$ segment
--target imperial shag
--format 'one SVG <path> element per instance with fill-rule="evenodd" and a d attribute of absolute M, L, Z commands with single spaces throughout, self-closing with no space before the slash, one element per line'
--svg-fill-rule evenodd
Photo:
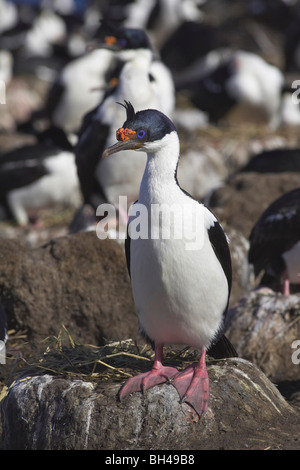
<path fill-rule="evenodd" d="M 144 390 L 169 380 L 177 390 L 182 400 L 190 404 L 200 416 L 207 410 L 209 395 L 209 380 L 206 368 L 206 353 L 207 349 L 215 357 L 235 355 L 234 349 L 224 335 L 222 330 L 227 310 L 231 286 L 231 260 L 227 237 L 215 216 L 205 206 L 194 199 L 179 186 L 176 176 L 179 156 L 179 140 L 177 132 L 171 120 L 161 112 L 151 109 L 135 112 L 131 103 L 125 102 L 127 118 L 122 128 L 117 131 L 118 142 L 103 153 L 104 157 L 123 150 L 137 150 L 147 153 L 147 161 L 141 184 L 137 203 L 133 205 L 128 224 L 128 236 L 126 240 L 126 256 L 141 333 L 153 344 L 155 351 L 155 358 L 152 370 L 129 379 L 120 391 L 120 399 L 132 392 Z M 163 345 L 172 344 L 185 344 L 201 350 L 200 362 L 189 366 L 184 372 L 178 372 L 176 368 L 163 366 Z M 133 212 L 141 213 L 146 210 L 146 217 L 140 220 Z M 155 208 L 161 211 L 162 218 L 153 212 Z M 140 237 L 133 229 L 139 225 Z M 170 209 L 175 211 L 169 218 L 167 213 Z M 164 236 L 165 231 L 168 227 L 170 236 Z"/>
<path fill-rule="evenodd" d="M 121 154 L 109 159 L 99 161 L 99 157 L 107 146 L 111 146 L 115 139 L 115 130 L 123 124 L 123 116 L 118 102 L 123 102 L 126 97 L 139 109 L 156 108 L 168 114 L 173 111 L 175 99 L 173 81 L 170 73 L 161 61 L 155 60 L 148 37 L 142 29 L 111 27 L 110 35 L 106 35 L 104 41 L 99 47 L 105 47 L 114 52 L 119 60 L 124 61 L 115 90 L 104 99 L 101 104 L 85 116 L 79 135 L 79 139 L 75 151 L 79 178 L 85 204 L 89 204 L 96 209 L 99 204 L 108 202 L 119 208 L 119 196 L 127 196 L 128 206 L 136 200 L 146 161 L 144 156 L 137 157 L 136 152 L 127 152 L 126 158 Z"/>

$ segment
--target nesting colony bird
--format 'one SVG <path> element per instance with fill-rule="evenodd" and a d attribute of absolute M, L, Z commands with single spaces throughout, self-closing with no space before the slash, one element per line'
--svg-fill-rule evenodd
<path fill-rule="evenodd" d="M 252 229 L 250 236 L 250 245 L 248 257 L 249 261 L 254 267 L 254 273 L 257 277 L 262 271 L 264 274 L 259 285 L 266 285 L 277 290 L 281 290 L 285 295 L 289 295 L 290 291 L 290 284 L 300 284 L 300 187 L 285 194 L 274 201 L 263 213 Z"/>
<path fill-rule="evenodd" d="M 54 46 L 62 44 L 66 40 L 67 34 L 66 24 L 60 16 L 50 9 L 42 9 L 35 19 L 30 30 L 28 30 L 25 36 L 24 49 L 22 53 L 26 59 L 33 57 L 50 57 L 53 53 Z"/>
<path fill-rule="evenodd" d="M 127 152 L 125 159 L 121 154 L 99 162 L 99 156 L 107 146 L 111 145 L 115 138 L 115 129 L 122 125 L 123 117 L 117 102 L 122 102 L 127 96 L 138 109 L 153 107 L 171 115 L 174 105 L 174 88 L 171 75 L 167 68 L 158 60 L 154 60 L 152 49 L 147 36 L 143 30 L 117 27 L 112 29 L 112 34 L 105 37 L 105 44 L 100 45 L 113 51 L 119 59 L 124 62 L 115 90 L 105 98 L 99 106 L 85 116 L 76 147 L 76 160 L 79 178 L 85 203 L 90 204 L 95 208 L 102 202 L 109 202 L 118 207 L 120 195 L 127 197 L 128 205 L 136 200 L 145 164 L 145 158 L 138 158 L 135 152 Z"/>
<path fill-rule="evenodd" d="M 80 128 L 82 120 L 85 114 L 96 106 L 103 98 L 107 89 L 107 82 L 111 74 L 113 74 L 116 66 L 113 53 L 107 50 L 101 50 L 97 49 L 89 52 L 83 56 L 73 60 L 66 65 L 57 76 L 49 91 L 43 112 L 53 125 L 60 127 L 67 133 L 76 133 Z"/>
<path fill-rule="evenodd" d="M 0 0 L 0 33 L 2 34 L 10 30 L 10 29 L 15 27 L 18 22 L 18 14 L 17 7 L 13 3 L 6 0 Z"/>
<path fill-rule="evenodd" d="M 189 56 L 193 44 L 185 41 L 190 32 L 194 25 L 200 25 L 196 32 L 198 33 L 201 28 L 201 22 L 203 15 L 200 9 L 199 1 L 195 0 L 137 0 L 125 6 L 125 18 L 124 22 L 125 26 L 135 28 L 137 27 L 148 30 L 157 48 L 161 50 L 163 45 L 183 23 L 187 22 L 190 27 L 186 27 L 181 38 L 178 38 L 178 42 L 173 45 L 173 49 L 168 48 L 164 53 L 165 59 L 169 59 L 169 55 L 176 51 L 182 52 Z M 207 46 L 207 34 L 204 40 L 197 34 L 198 41 L 194 41 L 199 48 L 204 43 L 203 47 Z"/>
<path fill-rule="evenodd" d="M 202 67 L 204 63 L 200 62 L 199 77 L 197 79 L 197 69 L 189 72 L 192 78 L 185 80 L 183 75 L 178 81 L 177 90 L 186 89 L 193 104 L 203 111 L 207 112 L 209 117 L 212 122 L 216 122 L 225 117 L 227 113 L 237 105 L 257 108 L 265 114 L 268 123 L 272 128 L 279 124 L 280 118 L 282 91 L 284 84 L 284 78 L 282 72 L 276 67 L 267 63 L 258 55 L 244 51 L 235 51 L 231 53 L 220 51 L 221 56 L 219 60 L 215 61 L 217 65 L 208 68 L 203 75 Z M 209 54 L 216 56 L 216 50 Z"/>
<path fill-rule="evenodd" d="M 179 140 L 177 132 L 171 120 L 165 115 L 157 110 L 149 109 L 136 112 L 131 103 L 125 102 L 127 118 L 122 128 L 117 131 L 118 142 L 104 151 L 103 158 L 118 152 L 133 150 L 147 153 L 147 161 L 141 184 L 137 203 L 133 205 L 128 226 L 128 236 L 126 240 L 126 256 L 141 333 L 155 346 L 155 358 L 152 370 L 129 379 L 120 391 L 120 398 L 136 391 L 146 390 L 155 385 L 171 380 L 182 400 L 190 404 L 200 416 L 207 410 L 209 393 L 209 380 L 206 368 L 206 351 L 214 344 L 215 354 L 229 354 L 234 354 L 233 348 L 222 333 L 222 328 L 226 314 L 231 286 L 231 260 L 227 237 L 217 219 L 205 206 L 194 199 L 179 186 L 176 175 L 179 156 Z M 201 349 L 200 363 L 191 365 L 184 371 L 179 373 L 176 368 L 163 366 L 163 345 L 172 343 L 184 344 Z M 151 212 L 156 207 L 161 214 Z M 141 219 L 137 214 L 139 212 L 145 216 Z M 173 216 L 168 213 L 174 209 Z M 137 233 L 133 229 L 138 226 Z"/>
<path fill-rule="evenodd" d="M 4 154 L 0 155 L 0 205 L 7 211 L 8 215 L 13 217 L 19 225 L 26 226 L 29 222 L 31 213 L 47 206 L 60 203 L 76 208 L 80 202 L 80 193 L 75 158 L 72 146 L 61 129 L 51 127 L 37 136 L 38 140 L 36 144 L 23 146 Z"/>

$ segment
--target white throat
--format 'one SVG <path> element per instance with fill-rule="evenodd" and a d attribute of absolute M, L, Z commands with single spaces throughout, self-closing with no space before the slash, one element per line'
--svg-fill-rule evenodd
<path fill-rule="evenodd" d="M 171 133 L 166 135 L 160 141 L 148 143 L 143 147 L 147 152 L 147 161 L 140 188 L 139 198 L 139 202 L 147 205 L 148 204 L 158 203 L 162 196 L 162 192 L 166 193 L 167 192 L 174 191 L 174 187 L 178 189 L 175 180 L 175 176 L 179 157 L 180 145 L 178 135 L 176 131 L 172 131 Z"/>
<path fill-rule="evenodd" d="M 139 109 L 143 109 L 143 103 L 147 104 L 152 95 L 152 91 L 149 85 L 149 71 L 152 58 L 152 54 L 151 50 L 141 49 L 140 50 L 130 51 L 125 51 L 132 53 L 130 60 L 126 61 L 121 73 L 118 90 L 118 95 L 123 97 L 124 96 L 128 97 L 129 101 L 133 99 L 133 104 L 136 100 L 139 106 Z"/>

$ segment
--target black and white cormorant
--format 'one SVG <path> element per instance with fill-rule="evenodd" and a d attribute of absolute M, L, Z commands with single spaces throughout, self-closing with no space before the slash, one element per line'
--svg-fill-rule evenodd
<path fill-rule="evenodd" d="M 22 146 L 0 155 L 0 204 L 4 218 L 14 218 L 19 225 L 26 226 L 30 220 L 30 215 L 34 214 L 42 208 L 59 203 L 78 208 L 81 199 L 74 152 L 71 144 L 62 130 L 53 126 L 37 134 L 37 143 Z"/>
<path fill-rule="evenodd" d="M 206 351 L 210 349 L 211 355 L 218 356 L 235 354 L 233 348 L 223 334 L 222 330 L 228 306 L 232 277 L 230 252 L 227 237 L 215 216 L 203 204 L 198 202 L 180 187 L 176 177 L 180 145 L 177 131 L 171 120 L 165 115 L 157 110 L 149 109 L 136 112 L 131 103 L 125 102 L 127 120 L 117 132 L 117 143 L 106 150 L 103 157 L 125 150 L 147 152 L 147 161 L 141 184 L 137 203 L 133 205 L 128 224 L 128 236 L 125 243 L 127 261 L 141 333 L 152 343 L 155 350 L 155 358 L 152 370 L 129 379 L 120 391 L 120 399 L 130 393 L 147 389 L 153 386 L 170 380 L 182 399 L 191 405 L 200 416 L 207 410 L 209 395 L 209 380 L 206 368 Z M 163 366 L 163 345 L 172 343 L 189 345 L 202 351 L 199 363 L 189 366 L 184 372 L 178 372 L 176 368 Z M 142 213 L 146 211 L 145 217 L 141 220 L 134 212 L 136 208 Z M 154 210 L 161 211 L 162 218 Z M 137 226 L 140 234 L 134 231 Z"/>
<path fill-rule="evenodd" d="M 108 81 L 116 66 L 112 51 L 96 49 L 88 52 L 82 56 L 74 59 L 65 65 L 63 69 L 58 73 L 56 78 L 48 93 L 44 109 L 40 113 L 36 113 L 37 117 L 42 114 L 50 120 L 51 124 L 60 127 L 67 133 L 75 133 L 79 131 L 84 115 L 98 105 L 105 95 L 108 85 Z"/>
<path fill-rule="evenodd" d="M 220 49 L 211 52 L 204 58 L 175 80 L 177 91 L 186 89 L 192 103 L 201 110 L 207 113 L 211 122 L 217 122 L 224 118 L 230 111 L 238 106 L 260 110 L 265 116 L 270 127 L 278 126 L 281 118 L 282 90 L 284 86 L 284 76 L 278 68 L 268 63 L 259 55 L 242 50 L 233 51 Z"/>
<path fill-rule="evenodd" d="M 105 98 L 101 104 L 85 116 L 83 121 L 75 151 L 79 178 L 85 203 L 97 208 L 100 203 L 108 202 L 119 208 L 119 196 L 127 196 L 128 206 L 136 200 L 146 161 L 144 157 L 138 158 L 134 151 L 126 152 L 126 158 L 120 154 L 108 159 L 98 161 L 99 157 L 107 146 L 111 145 L 115 139 L 115 130 L 123 124 L 123 117 L 121 109 L 117 103 L 122 102 L 126 99 L 130 100 L 137 109 L 154 108 L 171 115 L 174 108 L 175 100 L 173 80 L 169 71 L 160 60 L 155 60 L 149 40 L 145 32 L 140 29 L 117 27 L 112 27 L 111 35 L 105 35 L 105 42 L 98 47 L 107 47 L 114 52 L 118 58 L 124 62 L 115 90 Z"/>
<path fill-rule="evenodd" d="M 262 214 L 252 229 L 250 236 L 250 246 L 248 256 L 249 261 L 254 267 L 254 273 L 257 277 L 262 271 L 264 274 L 259 285 L 265 285 L 277 290 L 281 290 L 285 295 L 289 295 L 290 291 L 290 284 L 300 284 L 300 187 L 286 193 L 274 201 L 270 205 Z"/>

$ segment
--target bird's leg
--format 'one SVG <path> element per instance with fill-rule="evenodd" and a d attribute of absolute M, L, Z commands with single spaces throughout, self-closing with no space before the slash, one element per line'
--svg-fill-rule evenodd
<path fill-rule="evenodd" d="M 284 287 L 283 292 L 285 296 L 289 296 L 290 295 L 289 280 L 287 277 L 284 281 Z"/>
<path fill-rule="evenodd" d="M 127 395 L 134 392 L 139 391 L 143 392 L 148 389 L 154 386 L 165 382 L 169 380 L 177 374 L 178 374 L 178 370 L 176 368 L 163 366 L 162 364 L 163 354 L 163 345 L 159 344 L 155 346 L 155 358 L 152 370 L 148 372 L 140 374 L 136 376 L 129 379 L 122 387 L 119 393 L 119 398 L 122 399 Z"/>
<path fill-rule="evenodd" d="M 287 271 L 285 271 L 283 275 L 283 293 L 285 296 L 289 296 L 290 294 L 290 285 Z"/>
<path fill-rule="evenodd" d="M 187 367 L 184 371 L 179 373 L 174 379 L 172 383 L 178 392 L 182 402 L 185 401 L 193 407 L 200 417 L 205 413 L 208 407 L 209 395 L 209 380 L 206 367 L 206 350 L 203 348 L 199 363 L 195 363 Z"/>

